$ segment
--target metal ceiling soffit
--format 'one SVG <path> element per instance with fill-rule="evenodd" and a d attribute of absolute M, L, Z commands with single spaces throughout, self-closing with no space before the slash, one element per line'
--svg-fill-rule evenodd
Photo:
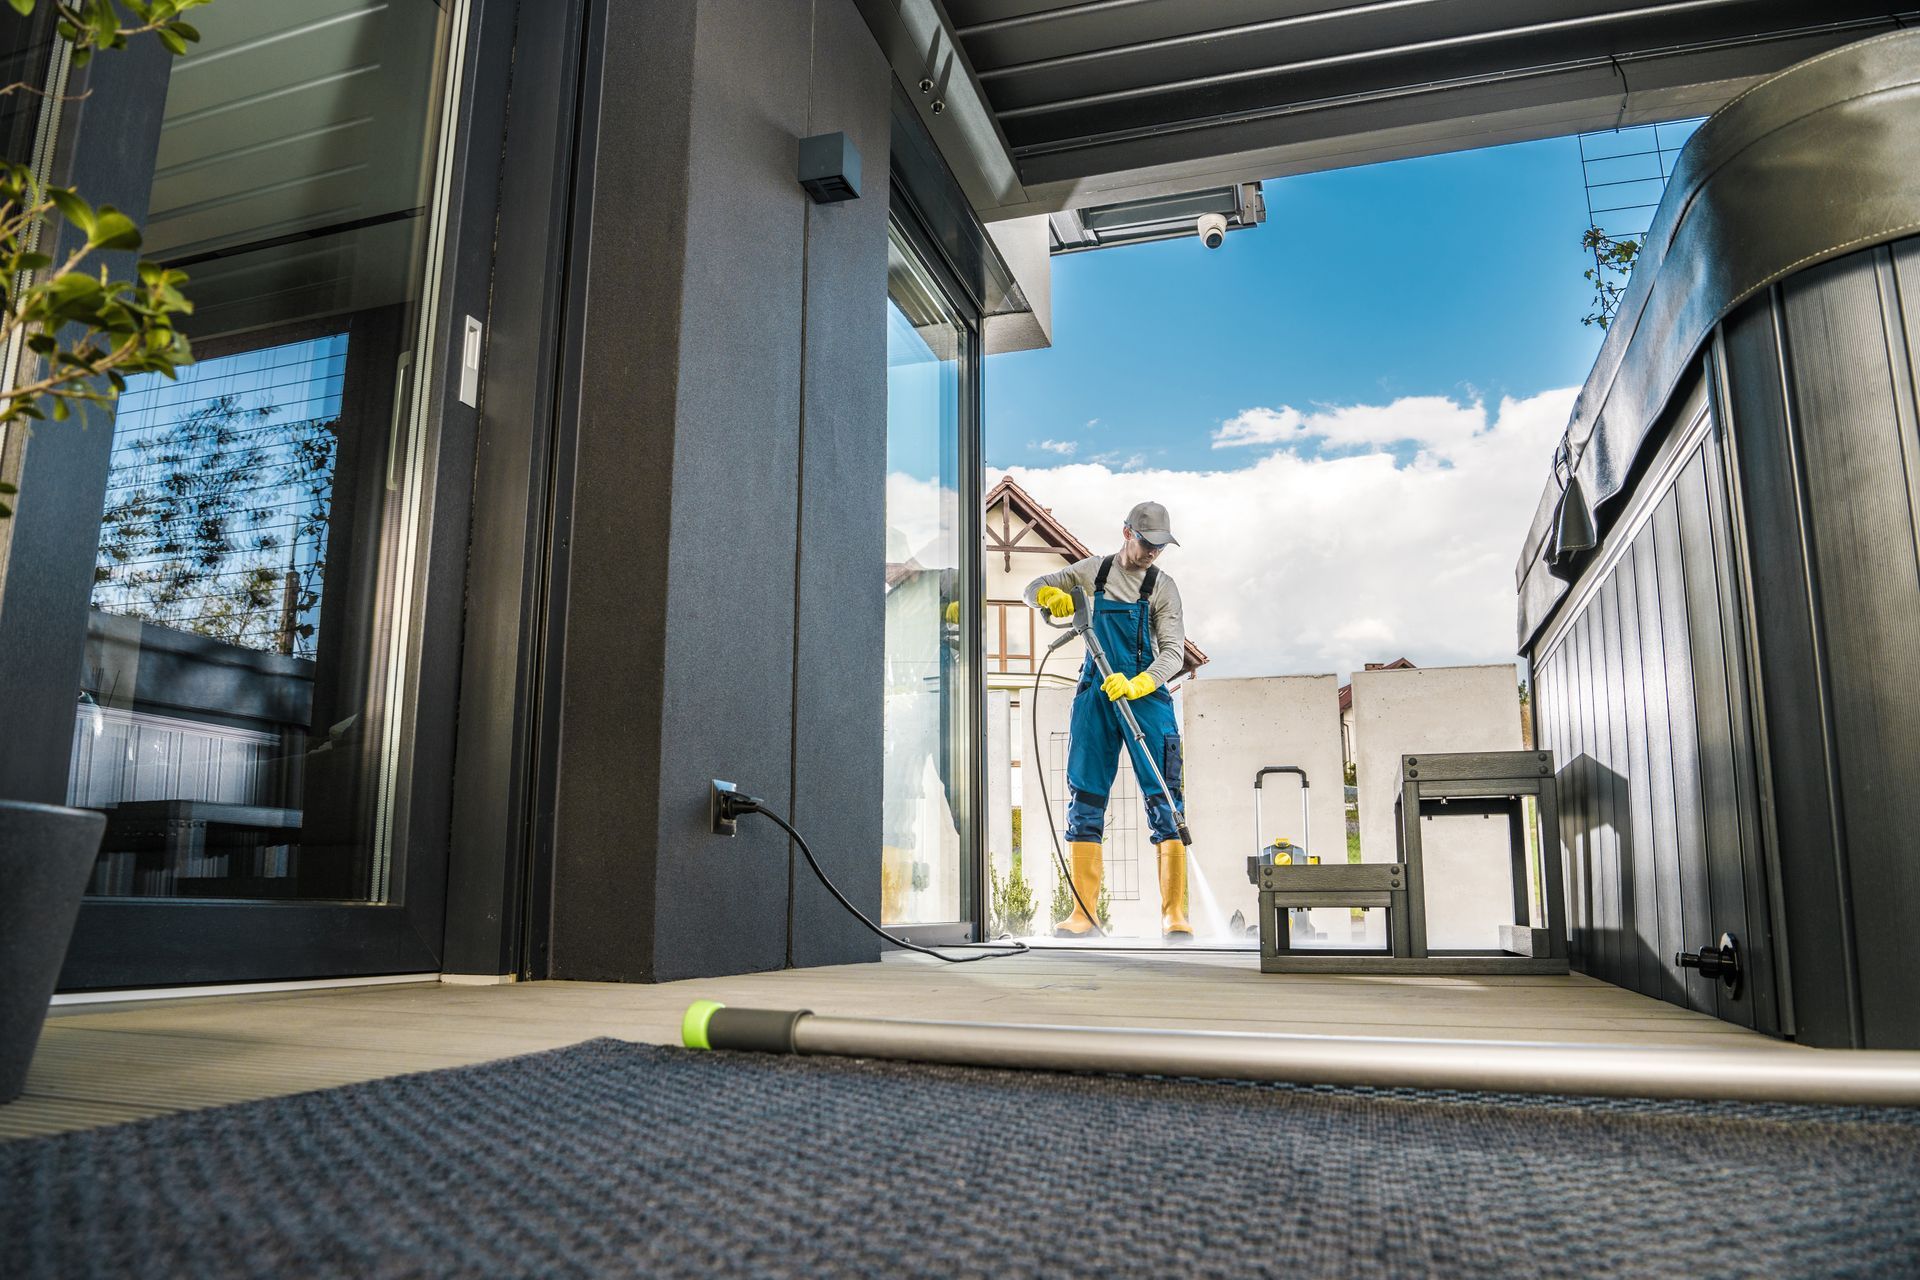
<path fill-rule="evenodd" d="M 1508 40 L 1611 27 L 1731 8 L 1746 0 L 1669 0 L 1663 3 L 1367 48 L 1004 107 L 995 113 L 1000 121 L 1038 120 L 1068 112 L 1113 107 L 1177 94 L 1202 92 L 1276 77 L 1362 65 L 1399 57 L 1449 53 Z M 1544 62 L 1537 65 L 1378 88 L 1339 96 L 1268 104 L 1235 111 L 1221 111 L 1011 145 L 1015 158 L 1051 155 L 1095 146 L 1290 115 L 1331 106 L 1389 100 L 1438 91 L 1510 82 L 1602 66 L 1623 67 L 1638 60 L 1764 44 L 1809 29 L 1840 31 L 1852 27 L 1883 27 L 1885 15 L 1847 21 L 1818 23 L 1697 41 L 1650 43 L 1643 48 Z M 1026 75 L 1088 67 L 1114 59 L 1224 43 L 1234 39 L 1394 12 L 1432 8 L 1439 0 L 1376 0 L 1304 14 L 986 68 L 977 73 L 982 84 L 1011 83 Z M 1028 21 L 1081 15 L 1118 6 L 1109 2 L 1022 16 Z M 1012 26 L 1014 18 L 960 28 L 961 39 Z"/>
<path fill-rule="evenodd" d="M 1015 76 L 1068 69 L 1121 57 L 1165 50 L 1203 46 L 1237 37 L 1305 27 L 1392 11 L 1435 6 L 1448 0 L 1373 0 L 1369 2 L 1222 28 L 1185 33 L 1141 42 L 1067 54 L 982 69 L 976 74 L 983 83 Z M 1019 19 L 1006 19 L 958 29 L 960 39 L 1009 25 Z M 1026 19 L 1056 18 L 1078 13 L 1072 8 L 1021 16 Z"/>

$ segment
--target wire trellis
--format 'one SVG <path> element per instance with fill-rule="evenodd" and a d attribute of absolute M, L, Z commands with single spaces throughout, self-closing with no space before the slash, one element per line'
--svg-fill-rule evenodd
<path fill-rule="evenodd" d="M 1578 141 L 1586 200 L 1588 228 L 1584 241 L 1595 263 L 1588 276 L 1595 286 L 1597 311 L 1588 321 L 1605 327 L 1617 308 L 1631 270 L 1684 145 L 1703 121 L 1697 118 L 1579 135 Z"/>
<path fill-rule="evenodd" d="M 1103 847 L 1104 882 L 1112 901 L 1134 901 L 1140 899 L 1141 827 L 1144 806 L 1135 781 L 1129 753 L 1123 749 L 1106 812 Z M 1059 809 L 1060 830 L 1065 831 L 1070 792 L 1067 782 L 1067 757 L 1070 750 L 1070 734 L 1056 732 L 1049 735 L 1049 792 Z"/>

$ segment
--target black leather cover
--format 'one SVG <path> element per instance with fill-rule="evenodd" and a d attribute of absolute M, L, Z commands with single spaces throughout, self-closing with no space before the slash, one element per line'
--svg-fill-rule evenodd
<path fill-rule="evenodd" d="M 1782 278 L 1823 261 L 1920 232 L 1920 29 L 1863 41 L 1796 64 L 1731 101 L 1700 127 L 1680 157 L 1639 255 L 1622 304 L 1571 415 L 1562 443 L 1604 535 L 1635 460 L 1656 444 L 1651 429 L 1717 323 L 1738 304 Z M 1549 475 L 1516 569 L 1519 647 L 1524 650 L 1547 622 L 1570 584 L 1550 573 L 1545 562 L 1561 484 Z"/>

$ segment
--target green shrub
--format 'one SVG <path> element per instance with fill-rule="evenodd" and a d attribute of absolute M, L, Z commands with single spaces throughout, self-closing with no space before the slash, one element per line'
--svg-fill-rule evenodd
<path fill-rule="evenodd" d="M 991 913 L 990 922 L 994 936 L 1008 935 L 1017 937 L 1030 935 L 1036 908 L 1031 886 L 1023 874 L 1020 855 L 1015 853 L 1008 877 L 1003 880 L 990 862 Z"/>

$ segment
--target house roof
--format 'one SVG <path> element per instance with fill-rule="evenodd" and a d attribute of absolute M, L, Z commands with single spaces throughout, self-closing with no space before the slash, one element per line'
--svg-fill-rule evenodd
<path fill-rule="evenodd" d="M 1388 663 L 1368 663 L 1364 666 L 1366 671 L 1387 670 L 1417 669 L 1416 665 L 1403 656 Z M 1352 707 L 1352 684 L 1341 685 L 1338 692 L 1339 702 L 1339 710 L 1344 713 Z"/>
<path fill-rule="evenodd" d="M 983 505 L 987 552 L 1001 552 L 1010 570 L 1015 549 L 1025 553 L 1044 551 L 1056 553 L 1068 564 L 1091 557 L 1095 554 L 1044 506 L 1009 476 L 1004 477 L 986 493 Z M 1185 662 L 1181 675 L 1194 671 L 1211 660 L 1205 652 L 1189 639 L 1185 645 Z M 997 529 L 991 517 L 993 511 L 1004 502 L 1007 512 Z M 1043 541 L 1041 545 L 1020 541 L 1029 532 L 1037 533 Z"/>
<path fill-rule="evenodd" d="M 1030 528 L 1044 538 L 1046 546 L 1042 548 L 1057 551 L 1071 563 L 1092 556 L 1093 552 L 1031 495 L 1009 477 L 1004 477 L 986 494 L 983 510 L 990 514 L 1004 499 L 1011 515 L 1017 515 L 1024 523 L 1016 530 L 1008 519 L 997 532 L 989 521 L 986 527 L 989 550 L 1001 549 L 1006 554 L 1010 568 L 1011 552 L 1004 550 L 1015 544 Z"/>

